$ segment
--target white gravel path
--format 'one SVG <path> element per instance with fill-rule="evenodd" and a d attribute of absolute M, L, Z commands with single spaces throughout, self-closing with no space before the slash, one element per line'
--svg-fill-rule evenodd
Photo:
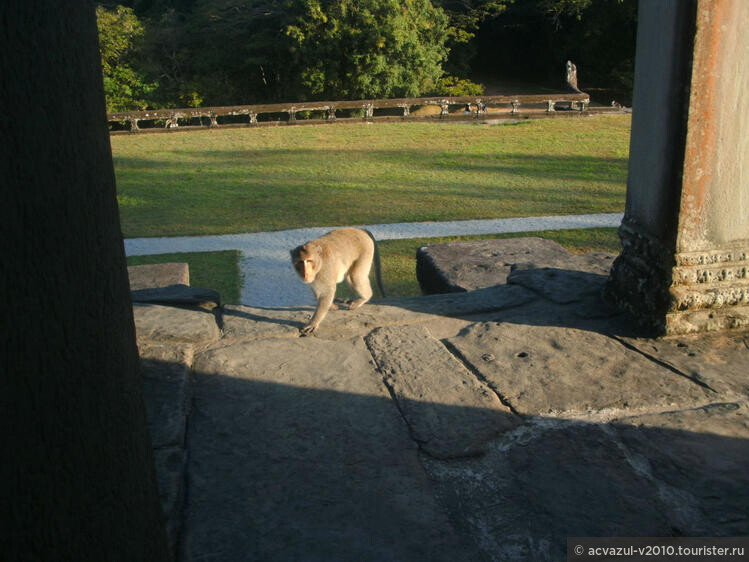
<path fill-rule="evenodd" d="M 336 227 L 315 227 L 273 232 L 191 237 L 139 238 L 125 239 L 126 255 L 146 255 L 167 253 L 236 250 L 241 252 L 240 266 L 243 277 L 241 301 L 244 305 L 260 307 L 306 305 L 314 302 L 311 292 L 297 277 L 289 261 L 289 250 Z M 528 232 L 544 230 L 604 227 L 618 227 L 623 217 L 622 213 L 579 215 L 437 222 L 403 223 L 371 225 L 356 225 L 370 231 L 378 240 L 521 232 Z"/>

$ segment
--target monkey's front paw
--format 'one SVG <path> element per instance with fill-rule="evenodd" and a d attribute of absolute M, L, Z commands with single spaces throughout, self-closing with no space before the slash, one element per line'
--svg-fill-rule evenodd
<path fill-rule="evenodd" d="M 315 326 L 311 325 L 306 325 L 301 328 L 300 329 L 300 336 L 303 337 L 308 336 L 314 333 L 315 329 Z"/>

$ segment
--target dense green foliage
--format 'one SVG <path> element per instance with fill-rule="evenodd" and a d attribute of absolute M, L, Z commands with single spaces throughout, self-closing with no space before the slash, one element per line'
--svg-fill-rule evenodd
<path fill-rule="evenodd" d="M 477 82 L 502 78 L 521 78 L 560 87 L 565 60 L 572 59 L 580 70 L 580 87 L 630 88 L 633 70 L 636 0 L 119 0 L 107 0 L 98 11 L 109 109 L 264 103 L 330 98 L 337 99 L 429 95 L 455 95 L 482 92 Z"/>
<path fill-rule="evenodd" d="M 293 39 L 302 83 L 311 95 L 331 99 L 355 99 L 417 96 L 424 92 L 433 90 L 442 73 L 442 62 L 448 54 L 444 46 L 447 18 L 442 10 L 433 6 L 430 0 L 340 0 L 336 2 L 323 2 L 307 0 L 304 13 L 294 23 L 286 28 L 287 35 Z"/>
<path fill-rule="evenodd" d="M 118 6 L 110 11 L 98 5 L 96 11 L 105 95 L 108 111 L 116 111 L 146 108 L 148 104 L 148 96 L 156 88 L 157 84 L 147 82 L 142 74 L 134 69 L 137 42 L 144 35 L 145 29 L 131 8 Z"/>

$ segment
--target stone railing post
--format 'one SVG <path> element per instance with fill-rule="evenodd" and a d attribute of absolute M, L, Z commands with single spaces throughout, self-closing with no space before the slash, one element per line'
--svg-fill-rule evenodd
<path fill-rule="evenodd" d="M 130 132 L 135 133 L 140 131 L 139 125 L 138 124 L 139 120 L 135 117 L 131 117 L 129 120 L 130 128 Z"/>
<path fill-rule="evenodd" d="M 210 127 L 213 128 L 218 128 L 219 126 L 218 122 L 217 121 L 217 116 L 214 112 L 210 112 L 209 116 L 210 120 Z"/>
<path fill-rule="evenodd" d="M 335 121 L 336 119 L 336 110 L 335 106 L 331 106 L 328 108 L 327 119 L 329 121 Z"/>

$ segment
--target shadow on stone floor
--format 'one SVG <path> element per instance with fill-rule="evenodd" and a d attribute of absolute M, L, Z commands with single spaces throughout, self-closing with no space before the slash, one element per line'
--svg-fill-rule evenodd
<path fill-rule="evenodd" d="M 196 357 L 191 374 L 190 414 L 186 434 L 184 507 L 180 510 L 180 560 L 416 560 L 558 560 L 565 554 L 566 536 L 746 536 L 749 532 L 746 506 L 749 502 L 749 433 L 746 403 L 726 402 L 647 414 L 627 415 L 600 422 L 535 415 L 521 415 L 503 407 L 474 408 L 397 396 L 376 365 L 372 364 L 361 341 L 324 342 L 320 354 L 340 358 L 340 368 L 322 377 L 308 375 L 317 359 L 305 353 L 281 354 L 294 340 L 243 343 L 240 350 L 217 349 Z M 322 343 L 304 339 L 302 352 Z M 439 459 L 438 451 L 451 452 Z"/>

